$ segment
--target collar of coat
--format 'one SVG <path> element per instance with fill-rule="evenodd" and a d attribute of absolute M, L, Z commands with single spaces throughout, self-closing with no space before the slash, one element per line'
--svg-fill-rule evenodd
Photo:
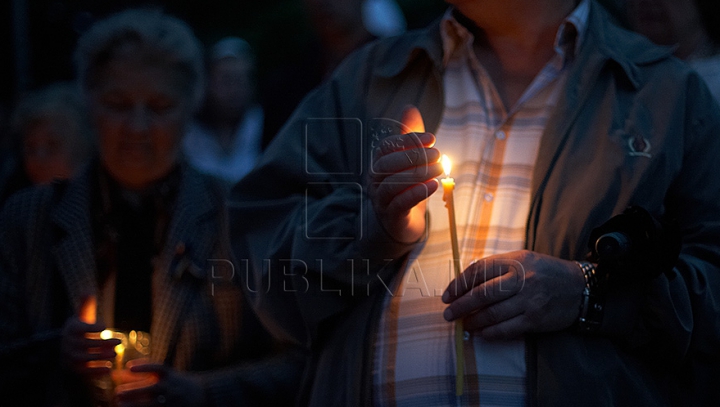
<path fill-rule="evenodd" d="M 218 211 L 223 209 L 223 201 L 219 192 L 215 193 L 204 176 L 185 165 L 181 169 L 179 191 L 172 215 L 164 247 L 158 259 L 157 269 L 165 270 L 172 278 L 180 278 L 187 273 L 198 279 L 207 279 L 205 264 L 212 254 L 219 231 L 216 222 Z M 76 307 L 84 296 L 93 294 L 97 283 L 95 267 L 90 210 L 94 168 L 89 164 L 78 176 L 62 184 L 60 192 L 54 194 L 56 201 L 51 204 L 50 218 L 58 231 L 57 239 L 53 246 L 54 254 L 59 266 Z"/>
<path fill-rule="evenodd" d="M 645 38 L 619 26 L 609 12 L 595 1 L 591 0 L 587 34 L 579 53 L 598 51 L 604 59 L 613 61 L 621 67 L 624 74 L 635 89 L 640 88 L 645 79 L 642 74 L 640 67 L 654 63 L 671 57 L 673 49 L 669 47 L 663 47 L 655 45 Z M 420 57 L 424 56 L 433 61 L 436 71 L 443 72 L 443 56 L 442 41 L 440 33 L 440 18 L 427 27 L 421 30 L 419 35 L 403 35 L 389 41 L 379 51 L 379 64 L 375 71 L 378 76 L 389 78 L 394 77 L 400 74 Z"/>

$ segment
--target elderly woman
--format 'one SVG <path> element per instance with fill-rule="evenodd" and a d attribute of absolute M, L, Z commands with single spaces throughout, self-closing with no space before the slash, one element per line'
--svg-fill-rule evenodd
<path fill-rule="evenodd" d="M 244 302 L 229 254 L 221 186 L 185 165 L 179 152 L 182 131 L 202 97 L 202 55 L 198 42 L 184 22 L 155 11 L 125 11 L 96 24 L 79 40 L 76 53 L 78 75 L 98 137 L 99 156 L 82 173 L 66 182 L 59 182 L 18 194 L 8 202 L 0 219 L 0 394 L 22 393 L 24 405 L 85 405 L 93 402 L 93 383 L 110 372 L 106 362 L 114 359 L 117 340 L 92 337 L 107 327 L 151 333 L 150 363 L 132 369 L 153 373 L 145 386 L 116 394 L 121 405 L 238 405 L 277 404 L 294 398 L 293 385 L 297 366 L 286 353 L 267 358 L 273 344 Z M 87 298 L 97 298 L 97 323 L 79 318 L 79 311 Z"/>

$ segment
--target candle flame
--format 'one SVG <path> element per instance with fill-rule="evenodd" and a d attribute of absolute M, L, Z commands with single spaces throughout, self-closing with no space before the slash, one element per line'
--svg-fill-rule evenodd
<path fill-rule="evenodd" d="M 111 330 L 105 329 L 100 334 L 100 338 L 104 340 L 107 340 L 113 338 L 113 333 Z"/>
<path fill-rule="evenodd" d="M 79 317 L 82 322 L 89 324 L 96 324 L 96 317 L 97 301 L 95 296 L 88 296 L 83 302 L 81 306 L 80 313 Z"/>
<path fill-rule="evenodd" d="M 452 163 L 448 156 L 444 154 L 443 153 L 441 160 L 442 165 L 444 172 L 447 177 L 450 173 L 452 168 Z"/>

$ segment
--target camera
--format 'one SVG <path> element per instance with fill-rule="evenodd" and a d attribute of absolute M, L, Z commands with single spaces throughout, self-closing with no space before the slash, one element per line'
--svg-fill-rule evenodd
<path fill-rule="evenodd" d="M 608 284 L 623 284 L 650 280 L 664 273 L 670 273 L 678 259 L 681 247 L 681 238 L 677 222 L 657 219 L 641 206 L 631 206 L 621 214 L 617 215 L 592 231 L 588 244 L 591 253 L 590 260 L 598 264 L 597 271 L 608 279 Z"/>

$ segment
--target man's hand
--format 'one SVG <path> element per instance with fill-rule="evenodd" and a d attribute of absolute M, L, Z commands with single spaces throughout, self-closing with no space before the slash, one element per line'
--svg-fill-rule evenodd
<path fill-rule="evenodd" d="M 480 260 L 472 264 L 457 278 L 450 283 L 442 298 L 443 302 L 449 305 L 444 313 L 445 320 L 452 321 L 463 317 L 464 328 L 468 331 L 479 331 L 482 337 L 489 339 L 511 339 L 529 332 L 545 332 L 562 330 L 571 326 L 577 320 L 584 286 L 584 276 L 576 263 L 528 251 L 517 251 Z"/>
<path fill-rule="evenodd" d="M 207 404 L 200 380 L 195 376 L 185 373 L 181 373 L 161 364 L 148 364 L 144 363 L 133 365 L 129 362 L 131 374 L 135 374 L 141 377 L 145 374 L 150 374 L 152 378 L 121 384 L 116 387 L 116 394 L 120 407 L 159 406 L 172 406 L 176 407 L 191 406 L 203 406 Z"/>
<path fill-rule="evenodd" d="M 61 359 L 66 366 L 82 376 L 91 377 L 109 374 L 115 354 L 114 347 L 122 342 L 118 339 L 110 339 L 104 340 L 99 338 L 99 333 L 106 328 L 100 323 L 90 324 L 81 321 L 76 315 L 68 319 L 62 328 L 61 347 Z"/>
<path fill-rule="evenodd" d="M 439 161 L 440 155 L 439 150 L 432 148 L 436 140 L 432 134 L 424 132 L 424 126 L 417 108 L 411 107 L 404 111 L 402 123 L 411 132 L 401 135 L 389 136 L 381 141 L 380 145 L 374 152 L 369 192 L 374 211 L 378 220 L 387 233 L 395 240 L 404 243 L 414 243 L 422 237 L 425 231 L 425 199 L 438 189 L 439 184 L 435 178 L 442 174 L 442 167 Z"/>

